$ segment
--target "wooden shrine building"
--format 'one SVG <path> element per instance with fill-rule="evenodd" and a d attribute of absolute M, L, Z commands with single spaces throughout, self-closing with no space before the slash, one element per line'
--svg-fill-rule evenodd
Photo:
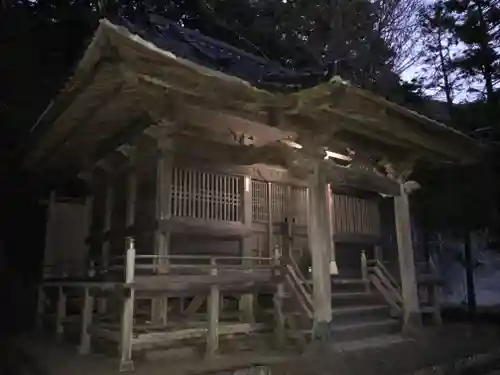
<path fill-rule="evenodd" d="M 50 198 L 46 243 L 44 279 L 40 287 L 39 310 L 40 326 L 53 328 L 59 337 L 76 335 L 81 353 L 88 353 L 96 342 L 116 343 L 122 371 L 133 368 L 132 358 L 141 351 L 178 345 L 202 345 L 202 357 L 210 359 L 229 341 L 264 334 L 277 348 L 302 347 L 312 339 L 331 338 L 333 344 L 360 340 L 376 333 L 396 333 L 421 325 L 421 313 L 428 311 L 439 321 L 436 283 L 430 282 L 430 301 L 421 302 L 418 291 L 419 279 L 415 265 L 411 238 L 408 194 L 419 184 L 408 179 L 416 162 L 473 163 L 481 150 L 475 141 L 461 133 L 335 78 L 323 83 L 306 87 L 297 83 L 314 80 L 314 75 L 299 75 L 270 62 L 166 21 L 153 27 L 103 20 L 69 82 L 40 118 L 33 131 L 34 141 L 23 167 L 55 181 L 77 177 L 86 183 L 87 195 L 69 199 L 57 186 Z M 379 201 L 393 198 L 397 247 L 381 248 Z"/>

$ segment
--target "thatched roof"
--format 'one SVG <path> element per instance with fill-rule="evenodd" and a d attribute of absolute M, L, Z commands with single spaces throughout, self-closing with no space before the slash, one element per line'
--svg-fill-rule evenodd
<path fill-rule="evenodd" d="M 261 57 L 253 56 L 225 44 L 172 24 L 154 27 L 155 32 L 129 24 L 102 20 L 90 44 L 67 85 L 40 118 L 33 133 L 34 143 L 29 152 L 24 166 L 36 170 L 51 169 L 76 171 L 100 158 L 109 149 L 118 146 L 153 122 L 165 119 L 187 126 L 190 108 L 201 108 L 262 124 L 270 125 L 295 134 L 295 140 L 303 144 L 328 147 L 348 147 L 373 159 L 423 159 L 436 162 L 468 163 L 476 160 L 482 149 L 475 140 L 451 128 L 354 86 L 336 77 L 319 84 L 321 74 L 297 74 Z"/>

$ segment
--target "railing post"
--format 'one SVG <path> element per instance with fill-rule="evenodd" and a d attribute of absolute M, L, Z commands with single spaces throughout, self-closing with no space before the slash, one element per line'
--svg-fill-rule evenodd
<path fill-rule="evenodd" d="M 214 278 L 211 282 L 210 293 L 208 301 L 208 314 L 209 324 L 207 333 L 207 337 L 205 359 L 209 360 L 213 358 L 216 353 L 218 349 L 219 342 L 218 337 L 219 320 L 220 304 L 220 297 L 219 288 L 216 282 L 215 277 L 218 273 L 217 270 L 216 259 L 211 257 L 210 261 L 211 267 L 210 273 Z"/>
<path fill-rule="evenodd" d="M 121 321 L 120 350 L 120 363 L 119 367 L 120 371 L 131 371 L 135 368 L 132 359 L 132 339 L 133 331 L 134 309 L 134 302 L 135 296 L 133 284 L 135 275 L 135 246 L 133 238 L 128 238 L 127 241 L 126 260 L 125 265 L 125 282 L 127 294 L 124 297 Z"/>
<path fill-rule="evenodd" d="M 368 294 L 370 291 L 370 282 L 368 272 L 368 268 L 366 252 L 365 250 L 361 250 L 361 270 L 362 278 L 365 288 L 365 290 Z"/>

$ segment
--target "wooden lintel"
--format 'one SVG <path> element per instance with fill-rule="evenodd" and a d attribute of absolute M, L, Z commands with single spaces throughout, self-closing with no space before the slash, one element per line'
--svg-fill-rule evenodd
<path fill-rule="evenodd" d="M 378 175 L 377 173 L 360 169 L 342 167 L 334 165 L 334 163 L 328 163 L 328 165 L 323 165 L 324 173 L 333 188 L 353 187 L 384 194 L 392 196 L 398 196 L 400 191 L 398 182 L 386 177 Z"/>

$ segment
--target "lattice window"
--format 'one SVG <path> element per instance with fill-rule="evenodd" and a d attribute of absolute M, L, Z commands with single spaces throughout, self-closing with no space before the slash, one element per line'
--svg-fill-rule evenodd
<path fill-rule="evenodd" d="M 272 219 L 274 223 L 284 222 L 287 215 L 287 205 L 288 201 L 287 196 L 288 190 L 288 186 L 281 184 L 272 183 L 271 188 L 271 201 Z"/>
<path fill-rule="evenodd" d="M 265 182 L 256 180 L 252 180 L 252 222 L 268 222 L 268 184 Z"/>
<path fill-rule="evenodd" d="M 172 186 L 172 215 L 178 217 L 185 217 L 208 220 L 231 221 L 237 222 L 241 220 L 241 199 L 243 178 L 239 176 L 234 176 L 186 169 L 174 168 Z"/>
<path fill-rule="evenodd" d="M 307 226 L 307 187 L 292 186 L 292 194 L 293 214 L 297 225 Z"/>

